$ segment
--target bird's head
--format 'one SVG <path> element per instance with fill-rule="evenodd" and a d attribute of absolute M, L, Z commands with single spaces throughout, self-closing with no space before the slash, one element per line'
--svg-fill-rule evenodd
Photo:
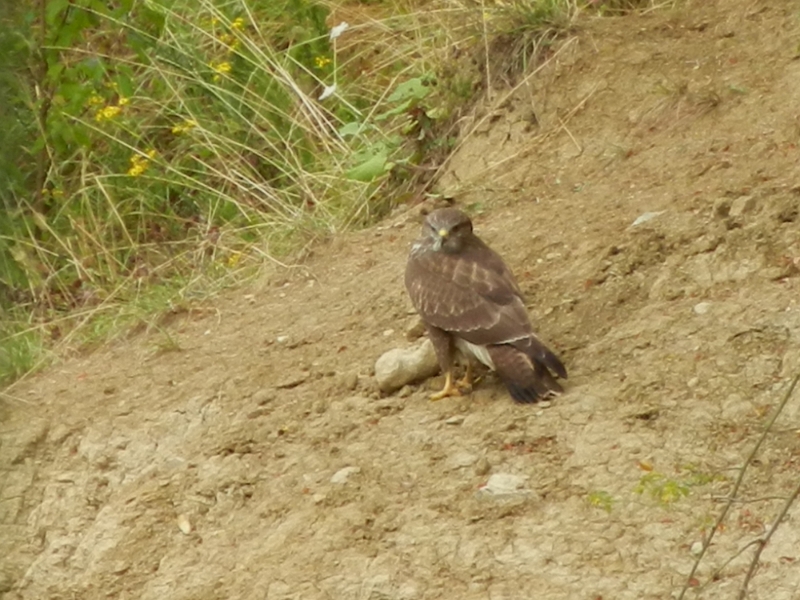
<path fill-rule="evenodd" d="M 423 227 L 423 235 L 429 238 L 432 242 L 434 251 L 442 251 L 450 253 L 459 252 L 467 239 L 472 236 L 473 229 L 471 220 L 466 214 L 455 208 L 442 208 L 429 213 L 425 219 Z"/>

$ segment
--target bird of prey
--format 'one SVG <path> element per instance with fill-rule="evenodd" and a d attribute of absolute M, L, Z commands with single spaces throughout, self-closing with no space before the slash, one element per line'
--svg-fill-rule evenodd
<path fill-rule="evenodd" d="M 434 210 L 424 220 L 422 235 L 412 246 L 405 273 L 405 284 L 413 304 L 425 325 L 445 377 L 444 389 L 432 396 L 432 400 L 461 395 L 460 387 L 471 387 L 471 356 L 495 371 L 517 403 L 530 403 L 563 390 L 551 372 L 561 378 L 567 378 L 567 372 L 561 360 L 535 336 L 516 280 L 500 256 L 474 234 L 470 217 L 453 207 Z M 463 380 L 453 383 L 453 371 L 456 351 L 460 351 L 467 358 L 467 371 Z"/>

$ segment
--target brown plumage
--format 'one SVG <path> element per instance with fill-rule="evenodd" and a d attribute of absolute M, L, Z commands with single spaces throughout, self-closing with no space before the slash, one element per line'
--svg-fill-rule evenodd
<path fill-rule="evenodd" d="M 424 221 L 422 235 L 413 245 L 406 267 L 405 283 L 413 304 L 424 322 L 446 379 L 444 389 L 431 398 L 436 399 L 461 393 L 451 380 L 456 349 L 473 356 L 497 372 L 515 402 L 529 403 L 563 390 L 551 372 L 561 378 L 567 378 L 566 369 L 560 359 L 534 335 L 520 290 L 512 274 L 500 256 L 474 235 L 471 221 L 466 214 L 456 208 L 445 208 L 431 212 Z M 469 385 L 470 365 L 468 361 L 467 374 L 462 385 Z"/>

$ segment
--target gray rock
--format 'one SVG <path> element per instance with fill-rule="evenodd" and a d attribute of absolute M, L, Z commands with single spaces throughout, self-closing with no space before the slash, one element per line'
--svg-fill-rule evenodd
<path fill-rule="evenodd" d="M 491 465 L 486 457 L 482 457 L 476 462 L 474 470 L 475 474 L 479 476 L 483 476 L 489 473 L 491 469 Z"/>
<path fill-rule="evenodd" d="M 490 476 L 486 484 L 479 489 L 479 493 L 483 496 L 498 498 L 520 497 L 529 496 L 533 492 L 525 487 L 528 477 L 506 473 L 496 473 Z"/>
<path fill-rule="evenodd" d="M 731 205 L 731 201 L 726 198 L 720 198 L 715 201 L 714 206 L 714 214 L 718 217 L 723 219 L 728 217 L 730 213 Z"/>
<path fill-rule="evenodd" d="M 422 344 L 416 347 L 407 349 L 393 349 L 383 354 L 375 363 L 375 375 L 379 388 L 382 392 L 389 393 L 399 389 L 405 385 L 436 374 L 440 370 L 431 341 L 426 339 Z"/>
<path fill-rule="evenodd" d="M 425 331 L 425 327 L 424 323 L 420 317 L 414 317 L 409 325 L 406 329 L 405 333 L 406 337 L 410 341 L 414 341 L 418 339 L 424 335 Z"/>
<path fill-rule="evenodd" d="M 276 395 L 275 391 L 271 389 L 259 389 L 252 395 L 252 399 L 257 405 L 262 406 L 269 403 L 275 399 Z"/>
<path fill-rule="evenodd" d="M 448 457 L 445 463 L 447 470 L 457 470 L 469 467 L 475 464 L 478 459 L 476 455 L 464 451 L 458 452 Z"/>
<path fill-rule="evenodd" d="M 641 215 L 635 219 L 631 225 L 631 227 L 635 227 L 639 225 L 643 224 L 659 216 L 666 211 L 657 211 L 655 212 L 646 212 Z"/>
<path fill-rule="evenodd" d="M 338 484 L 341 485 L 347 483 L 350 478 L 354 475 L 360 473 L 361 469 L 355 466 L 349 466 L 343 468 L 338 471 L 331 477 L 330 482 L 334 484 Z"/>
<path fill-rule="evenodd" d="M 756 199 L 752 196 L 742 196 L 735 199 L 731 204 L 729 214 L 732 217 L 737 217 L 752 212 L 756 206 Z"/>
<path fill-rule="evenodd" d="M 342 390 L 349 391 L 353 391 L 357 388 L 358 384 L 358 373 L 354 371 L 350 371 L 352 372 L 342 373 L 338 378 L 338 385 Z"/>
<path fill-rule="evenodd" d="M 700 302 L 693 307 L 694 312 L 699 315 L 705 314 L 709 311 L 712 306 L 710 302 Z"/>

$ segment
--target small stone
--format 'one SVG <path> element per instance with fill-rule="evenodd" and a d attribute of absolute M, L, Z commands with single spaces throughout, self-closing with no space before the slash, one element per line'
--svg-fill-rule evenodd
<path fill-rule="evenodd" d="M 729 199 L 725 198 L 720 198 L 715 202 L 714 207 L 714 214 L 719 218 L 723 219 L 728 217 L 730 213 L 731 207 L 731 203 Z"/>
<path fill-rule="evenodd" d="M 729 215 L 733 217 L 737 217 L 752 212 L 756 206 L 756 199 L 752 196 L 742 196 L 733 200 L 733 201 L 730 207 Z"/>
<path fill-rule="evenodd" d="M 488 474 L 491 469 L 491 465 L 486 457 L 481 457 L 477 462 L 474 467 L 474 471 L 477 476 L 483 476 Z"/>
<path fill-rule="evenodd" d="M 309 378 L 310 374 L 309 372 L 303 372 L 291 375 L 290 375 L 274 386 L 278 389 L 291 389 L 296 387 L 302 384 Z"/>
<path fill-rule="evenodd" d="M 260 406 L 267 404 L 275 399 L 276 395 L 275 391 L 271 389 L 261 389 L 252 394 L 252 400 Z"/>
<path fill-rule="evenodd" d="M 114 575 L 120 575 L 126 572 L 130 569 L 130 563 L 124 560 L 117 560 L 112 563 L 110 570 Z"/>
<path fill-rule="evenodd" d="M 288 342 L 290 338 L 286 335 L 280 335 L 282 336 L 277 336 L 275 341 L 279 344 L 284 344 Z"/>
<path fill-rule="evenodd" d="M 479 491 L 481 495 L 499 498 L 503 497 L 526 496 L 530 494 L 530 490 L 525 488 L 528 477 L 516 475 L 508 473 L 497 473 L 490 476 L 486 484 L 480 487 Z"/>
<path fill-rule="evenodd" d="M 262 406 L 257 408 L 256 408 L 247 412 L 246 417 L 249 419 L 255 419 L 267 415 L 271 413 L 271 409 Z"/>
<path fill-rule="evenodd" d="M 666 211 L 656 211 L 654 212 L 646 212 L 641 215 L 635 219 L 631 226 L 631 227 L 635 227 L 639 225 L 643 224 L 657 217 Z"/>
<path fill-rule="evenodd" d="M 478 458 L 473 454 L 466 452 L 458 452 L 448 457 L 446 461 L 446 466 L 448 470 L 456 470 L 468 467 L 474 465 Z"/>
<path fill-rule="evenodd" d="M 405 334 L 407 341 L 414 341 L 418 339 L 424 335 L 426 329 L 424 323 L 421 318 L 417 317 L 412 320 L 410 325 L 406 329 Z"/>
<path fill-rule="evenodd" d="M 339 384 L 341 388 L 346 391 L 351 391 L 355 390 L 358 385 L 359 380 L 357 372 L 353 371 L 342 374 L 339 379 Z"/>
<path fill-rule="evenodd" d="M 695 541 L 691 546 L 690 550 L 691 554 L 695 556 L 699 556 L 703 549 L 703 543 L 700 541 Z"/>
<path fill-rule="evenodd" d="M 375 375 L 380 390 L 385 393 L 393 392 L 412 382 L 432 376 L 438 372 L 439 367 L 432 343 L 426 339 L 422 344 L 414 348 L 404 349 L 393 349 L 383 354 L 375 363 Z"/>
<path fill-rule="evenodd" d="M 312 496 L 312 499 L 315 504 L 319 504 L 324 501 L 327 497 L 326 494 L 321 493 L 317 493 Z"/>
<path fill-rule="evenodd" d="M 192 526 L 188 516 L 184 514 L 179 514 L 176 521 L 179 529 L 184 535 L 190 534 L 192 530 Z"/>
<path fill-rule="evenodd" d="M 456 415 L 446 419 L 445 423 L 449 425 L 459 425 L 463 423 L 465 418 L 464 415 Z"/>
<path fill-rule="evenodd" d="M 390 337 L 395 333 L 393 329 L 388 329 L 383 331 L 383 336 L 386 337 Z"/>
<path fill-rule="evenodd" d="M 700 302 L 693 307 L 693 310 L 696 314 L 701 315 L 708 313 L 711 307 L 712 306 L 710 302 Z"/>
<path fill-rule="evenodd" d="M 399 398 L 405 398 L 409 397 L 412 393 L 412 388 L 408 385 L 404 385 L 397 394 Z"/>
<path fill-rule="evenodd" d="M 342 485 L 346 483 L 353 475 L 360 473 L 361 469 L 355 466 L 349 466 L 343 468 L 338 471 L 331 477 L 330 482 L 334 484 Z"/>
<path fill-rule="evenodd" d="M 552 401 L 546 400 L 544 400 L 537 403 L 537 406 L 543 409 L 552 406 Z"/>

